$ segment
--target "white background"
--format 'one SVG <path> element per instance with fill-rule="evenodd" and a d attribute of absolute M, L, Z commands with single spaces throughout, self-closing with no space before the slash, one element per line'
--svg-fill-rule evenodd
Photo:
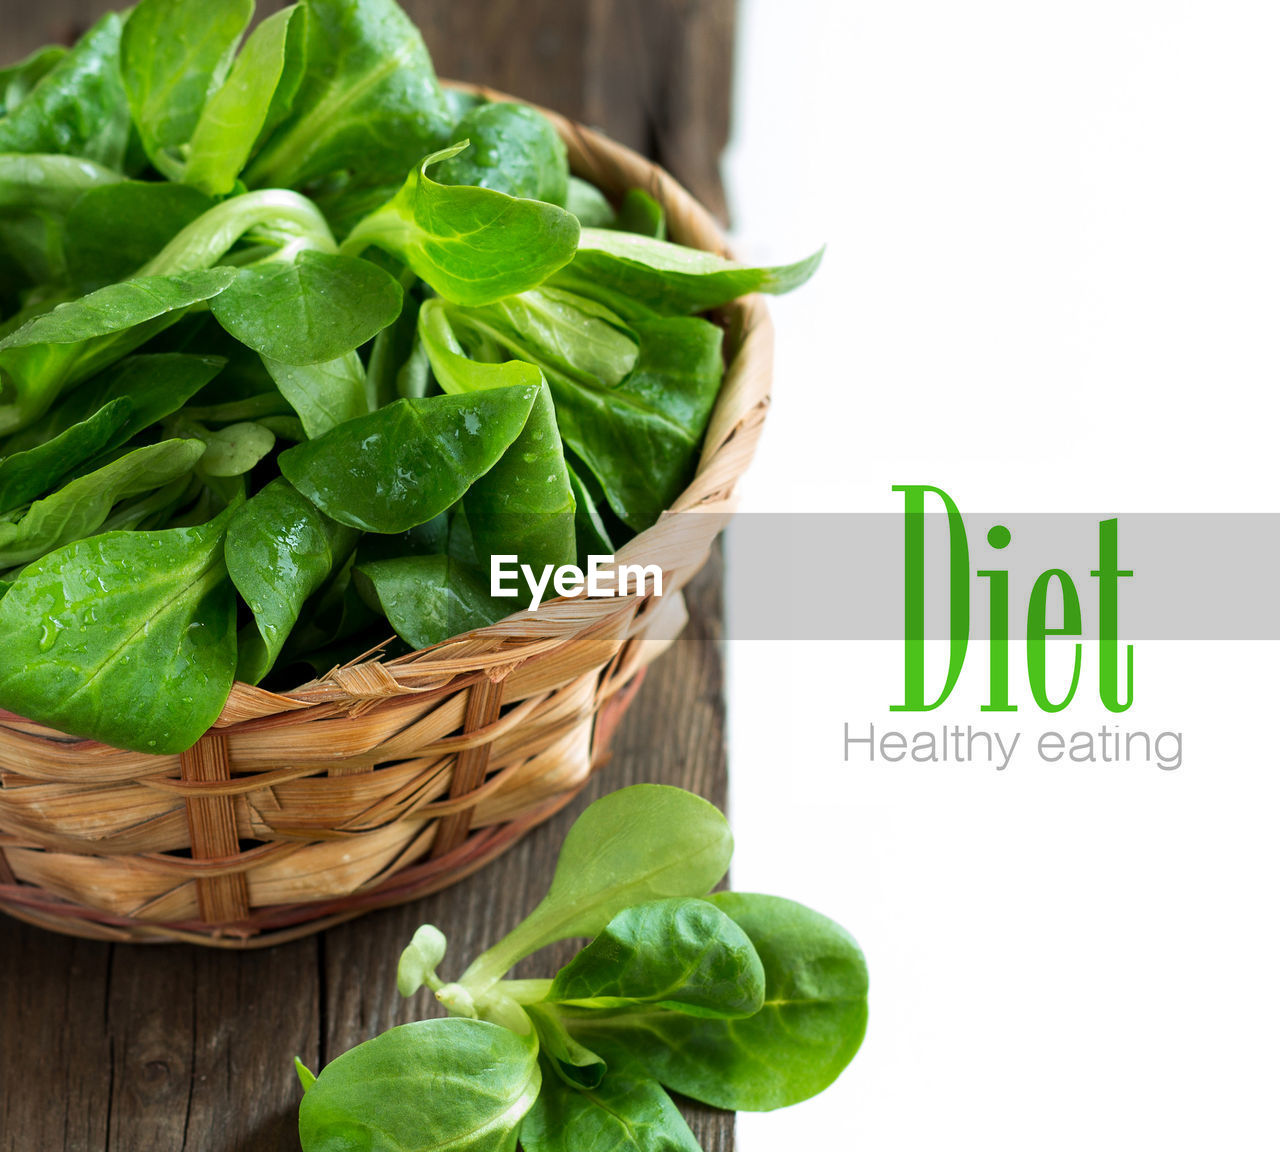
<path fill-rule="evenodd" d="M 1120 514 L 1133 511 L 1274 511 L 1280 293 L 1280 5 L 1219 0 L 967 0 L 742 0 L 737 128 L 727 167 L 741 252 L 784 262 L 828 244 L 819 276 L 773 308 L 778 331 L 774 408 L 746 489 L 746 510 L 899 511 L 891 484 L 939 484 L 970 514 L 1041 510 Z M 1273 724 L 1276 645 L 1139 641 L 1135 654 L 1136 706 L 1114 717 L 1097 705 L 1096 657 L 1089 653 L 1077 702 L 1055 718 L 1036 712 L 1013 661 L 1015 716 L 996 717 L 1003 731 L 1113 727 L 1184 732 L 1185 764 L 1171 773 L 1146 764 L 1046 765 L 1026 756 L 1001 774 L 986 765 L 843 762 L 843 725 L 920 729 L 993 722 L 980 711 L 986 652 L 975 644 L 955 696 L 937 713 L 889 713 L 902 688 L 898 644 L 729 641 L 734 886 L 797 897 L 850 927 L 868 954 L 872 983 L 869 1035 L 855 1063 L 826 1095 L 789 1111 L 739 1118 L 743 1152 L 796 1148 L 889 1150 L 1272 1149 L 1280 1145 L 1280 989 L 1275 879 L 1280 875 L 1280 735 Z M 1063 557 L 1085 576 L 1092 557 Z"/>

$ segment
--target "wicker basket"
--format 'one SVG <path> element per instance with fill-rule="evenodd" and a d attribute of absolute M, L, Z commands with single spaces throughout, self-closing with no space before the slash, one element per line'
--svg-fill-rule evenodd
<path fill-rule="evenodd" d="M 772 356 L 770 324 L 760 297 L 747 297 L 723 310 L 728 368 L 694 481 L 662 519 L 619 551 L 618 562 L 662 564 L 664 596 L 558 600 L 397 660 L 365 660 L 282 695 L 237 682 L 217 723 L 191 750 L 178 756 L 147 755 L 81 740 L 0 711 L 0 908 L 23 920 L 75 935 L 121 941 L 183 940 L 223 947 L 256 947 L 304 935 L 368 910 L 416 898 L 469 875 L 571 799 L 603 759 L 610 735 L 650 660 L 674 638 L 685 620 L 679 589 L 696 574 L 732 509 L 736 484 L 753 454 L 768 402 Z M 666 208 L 673 240 L 724 253 L 723 236 L 707 213 L 663 171 L 610 140 L 548 112 L 565 140 L 573 170 L 610 193 L 645 188 Z"/>

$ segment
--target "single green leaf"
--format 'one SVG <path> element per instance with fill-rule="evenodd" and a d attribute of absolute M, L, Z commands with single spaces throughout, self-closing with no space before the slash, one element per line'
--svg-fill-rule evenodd
<path fill-rule="evenodd" d="M 264 358 L 263 363 L 282 394 L 297 413 L 308 438 L 315 439 L 344 422 L 369 413 L 365 370 L 357 354 L 353 351 L 328 362 L 305 365 L 291 365 Z"/>
<path fill-rule="evenodd" d="M 595 494 L 590 491 L 584 480 L 572 466 L 567 464 L 571 487 L 575 502 L 575 529 L 579 567 L 585 567 L 589 556 L 614 556 L 616 548 L 597 506 Z"/>
<path fill-rule="evenodd" d="M 121 40 L 120 55 L 124 85 L 142 145 L 155 167 L 169 179 L 181 179 L 184 162 L 178 150 L 189 142 L 210 93 L 222 84 L 240 39 L 253 15 L 253 0 L 141 0 L 129 15 Z"/>
<path fill-rule="evenodd" d="M 0 515 L 32 500 L 55 486 L 72 469 L 112 445 L 112 441 L 129 420 L 132 408 L 130 400 L 119 398 L 106 405 L 88 419 L 73 425 L 57 436 L 28 450 L 5 455 L 0 461 Z"/>
<path fill-rule="evenodd" d="M 372 597 L 397 634 L 416 649 L 428 648 L 454 636 L 494 623 L 517 609 L 517 604 L 491 597 L 488 587 L 464 565 L 444 555 L 412 555 L 383 560 L 360 562 L 355 571 L 372 586 Z"/>
<path fill-rule="evenodd" d="M 680 317 L 634 321 L 631 326 L 641 344 L 636 369 L 618 386 L 604 389 L 550 367 L 546 369 L 564 442 L 586 466 L 619 518 L 636 532 L 649 527 L 687 485 L 693 476 L 705 431 L 723 378 L 722 331 L 701 318 Z"/>
<path fill-rule="evenodd" d="M 67 545 L 25 569 L 0 602 L 0 632 L 7 657 L 0 669 L 0 706 L 52 727 L 142 752 L 175 754 L 191 746 L 218 717 L 232 685 L 235 662 L 235 599 L 222 560 L 222 524 L 216 523 L 188 529 L 110 533 Z"/>
<path fill-rule="evenodd" d="M 508 351 L 543 368 L 561 372 L 590 385 L 609 388 L 621 383 L 636 366 L 639 347 L 636 335 L 614 312 L 583 297 L 554 289 L 534 289 L 484 307 L 449 309 L 452 322 L 506 347 Z"/>
<path fill-rule="evenodd" d="M 534 1043 L 502 1027 L 475 1020 L 454 1018 L 422 1021 L 394 1028 L 344 1053 L 325 1067 L 301 1101 L 298 1130 L 304 1152 L 489 1152 L 514 1152 L 520 1123 L 538 1095 L 542 1081 Z"/>
<path fill-rule="evenodd" d="M 17 518 L 0 521 L 0 569 L 27 563 L 45 553 L 100 530 L 117 501 L 159 488 L 191 471 L 205 450 L 200 440 L 173 439 L 137 449 L 89 473 L 77 477 L 31 505 Z"/>
<path fill-rule="evenodd" d="M 212 196 L 229 194 L 262 134 L 287 114 L 300 83 L 304 57 L 306 8 L 296 4 L 268 18 L 250 35 L 223 85 L 209 98 L 192 132 L 183 179 L 188 184 Z"/>
<path fill-rule="evenodd" d="M 304 1065 L 299 1057 L 295 1057 L 295 1068 L 304 1094 L 313 1086 L 317 1079 L 314 1073 Z"/>
<path fill-rule="evenodd" d="M 549 389 L 543 383 L 519 437 L 488 472 L 478 478 L 464 496 L 466 516 L 480 563 L 486 571 L 494 554 L 513 555 L 539 573 L 547 566 L 557 567 L 572 564 L 576 557 L 575 504 Z"/>
<path fill-rule="evenodd" d="M 521 433 L 540 392 L 534 388 L 514 387 L 458 396 L 440 396 L 419 400 L 399 400 L 380 410 L 345 422 L 319 438 L 286 450 L 278 457 L 282 474 L 330 517 L 365 531 L 396 533 L 426 522 L 454 504 L 478 478 L 490 469 Z"/>
<path fill-rule="evenodd" d="M 554 1076 L 544 1076 L 542 1090 L 520 1129 L 523 1152 L 701 1152 L 701 1148 L 680 1113 L 660 1085 L 650 1079 L 626 1076 L 611 1071 L 596 1088 L 572 1089 Z"/>
<path fill-rule="evenodd" d="M 227 361 L 219 357 L 172 353 L 159 353 L 126 357 L 68 393 L 40 419 L 8 439 L 0 447 L 4 454 L 30 450 L 62 434 L 77 424 L 90 419 L 96 412 L 118 400 L 128 401 L 128 420 L 105 447 L 105 451 L 118 447 L 138 433 L 181 408 L 222 370 Z"/>
<path fill-rule="evenodd" d="M 246 682 L 257 684 L 276 661 L 308 598 L 321 588 L 355 545 L 357 533 L 325 516 L 284 479 L 274 480 L 233 513 L 227 529 L 226 562 L 232 581 L 253 614 L 256 630 L 241 640 L 237 676 Z"/>
<path fill-rule="evenodd" d="M 631 905 L 664 898 L 705 896 L 725 874 L 732 852 L 732 838 L 725 818 L 712 804 L 682 789 L 656 785 L 636 785 L 608 794 L 590 805 L 571 827 L 560 852 L 551 886 L 543 900 L 514 932 L 478 958 L 461 980 L 480 990 L 500 978 L 516 962 L 546 944 L 573 937 L 598 935 L 615 915 Z"/>
<path fill-rule="evenodd" d="M 307 0 L 306 72 L 287 118 L 277 127 L 244 175 L 248 187 L 302 187 L 324 176 L 347 171 L 358 173 L 360 183 L 375 185 L 400 180 L 406 170 L 447 137 L 449 116 L 431 61 L 418 30 L 394 0 Z"/>
<path fill-rule="evenodd" d="M 545 1069 L 548 1065 L 554 1074 L 550 1079 L 559 1079 L 571 1087 L 591 1089 L 599 1086 L 607 1070 L 603 1060 L 573 1038 L 568 1032 L 558 1012 L 553 1007 L 530 1004 L 523 1009 L 537 1030 Z M 550 1081 L 544 1076 L 544 1091 Z"/>
<path fill-rule="evenodd" d="M 490 363 L 473 360 L 467 357 L 458 341 L 450 320 L 449 306 L 440 299 L 425 301 L 419 314 L 418 333 L 435 377 L 444 391 L 453 394 L 517 385 L 540 387 L 544 381 L 542 373 L 535 365 L 522 360 L 509 360 L 502 363 Z"/>
<path fill-rule="evenodd" d="M 449 142 L 452 146 L 468 140 L 471 147 L 442 163 L 436 171 L 436 177 L 441 184 L 477 186 L 494 189 L 511 196 L 538 200 L 564 207 L 568 196 L 569 171 L 566 146 L 545 116 L 526 105 L 507 102 L 479 104 L 466 113 L 455 126 Z"/>
<path fill-rule="evenodd" d="M 247 473 L 269 454 L 275 443 L 275 434 L 258 422 L 246 421 L 230 425 L 202 436 L 207 448 L 199 464 L 201 474 L 212 477 L 234 477 Z"/>
<path fill-rule="evenodd" d="M 757 1013 L 763 1002 L 766 974 L 747 934 L 723 912 L 703 899 L 679 898 L 634 905 L 615 915 L 606 928 L 556 975 L 546 1000 L 579 1008 L 614 1009 L 647 1004 L 699 1016 L 744 1017 Z"/>
<path fill-rule="evenodd" d="M 43 414 L 66 386 L 73 385 L 114 362 L 181 317 L 186 308 L 217 295 L 236 277 L 235 269 L 219 268 L 183 274 L 140 278 L 105 287 L 78 300 L 61 305 L 0 340 L 0 434 L 19 429 Z"/>
<path fill-rule="evenodd" d="M 402 302 L 402 288 L 392 276 L 369 261 L 314 251 L 302 251 L 293 261 L 270 261 L 242 269 L 230 286 L 212 301 L 213 316 L 238 340 L 272 360 L 291 365 L 309 365 L 332 361 L 360 347 L 398 317 Z"/>
<path fill-rule="evenodd" d="M 55 153 L 78 156 L 117 170 L 122 166 L 130 129 L 129 109 L 122 86 L 118 59 L 121 33 L 121 16 L 112 12 L 95 23 L 66 55 L 59 59 L 15 109 L 0 121 L 0 153 Z"/>
<path fill-rule="evenodd" d="M 14 113 L 41 79 L 67 55 L 67 49 L 60 45 L 51 45 L 38 49 L 17 63 L 0 70 L 0 117 Z"/>
<path fill-rule="evenodd" d="M 388 205 L 362 220 L 344 243 L 344 251 L 357 251 L 373 243 L 401 259 L 438 294 L 457 303 L 478 306 L 535 287 L 573 258 L 579 235 L 578 219 L 563 209 L 540 201 L 515 198 L 493 189 L 439 184 L 427 175 L 427 169 L 458 154 L 462 144 L 430 155 L 408 178 Z"/>
<path fill-rule="evenodd" d="M 22 274 L 30 283 L 44 286 L 67 279 L 68 247 L 65 222 L 72 208 L 88 190 L 121 181 L 121 175 L 95 162 L 78 157 L 53 154 L 0 154 L 0 257 L 7 257 L 21 272 L 0 273 L 6 291 L 19 286 L 16 282 Z"/>
<path fill-rule="evenodd" d="M 582 229 L 611 227 L 616 218 L 614 209 L 602 192 L 594 185 L 576 176 L 570 175 L 565 208 L 578 218 Z"/>
<path fill-rule="evenodd" d="M 671 1089 L 717 1107 L 754 1111 L 772 1110 L 810 1098 L 830 1085 L 856 1054 L 865 1032 L 867 1016 L 867 971 L 862 954 L 848 933 L 824 916 L 794 902 L 771 896 L 719 893 L 707 898 L 741 927 L 752 942 L 765 970 L 765 1005 L 754 1016 L 736 1020 L 701 1019 L 673 1012 L 642 1010 L 614 1015 L 586 1014 L 569 1022 L 570 1031 L 613 1063 L 641 1069 Z"/>
<path fill-rule="evenodd" d="M 335 246 L 326 220 L 312 201 L 286 189 L 266 189 L 231 197 L 217 204 L 184 228 L 138 272 L 139 277 L 174 274 L 214 267 L 246 234 L 253 232 L 281 246 L 332 252 Z"/>
<path fill-rule="evenodd" d="M 621 231 L 628 232 L 662 241 L 666 239 L 667 232 L 665 213 L 660 203 L 642 189 L 632 187 L 626 193 L 616 219 L 609 226 Z"/>
<path fill-rule="evenodd" d="M 30 154 L 11 153 L 0 155 L 0 214 L 38 210 L 51 212 L 64 216 L 84 193 L 91 189 L 120 182 L 124 179 L 119 173 L 96 162 L 79 157 L 55 154 Z"/>
<path fill-rule="evenodd" d="M 443 933 L 433 925 L 425 924 L 417 929 L 410 943 L 402 952 L 397 969 L 397 988 L 402 997 L 408 998 L 425 985 L 437 990 L 441 985 L 435 970 L 443 959 L 447 948 L 447 942 Z"/>
<path fill-rule="evenodd" d="M 99 285 L 129 278 L 158 253 L 180 231 L 214 205 L 211 199 L 195 189 L 165 182 L 128 181 L 91 189 L 78 199 L 66 219 L 67 264 L 70 275 L 77 283 Z"/>
<path fill-rule="evenodd" d="M 608 229 L 583 228 L 574 262 L 554 279 L 553 284 L 609 303 L 611 293 L 620 293 L 664 316 L 686 315 L 706 311 L 751 292 L 785 293 L 808 281 L 822 260 L 822 250 L 794 264 L 774 267 L 750 266 L 730 261 L 710 253 L 640 235 Z"/>

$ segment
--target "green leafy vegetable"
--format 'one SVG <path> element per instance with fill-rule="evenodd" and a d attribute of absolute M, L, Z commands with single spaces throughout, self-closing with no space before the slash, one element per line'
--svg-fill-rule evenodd
<path fill-rule="evenodd" d="M 315 251 L 302 251 L 293 262 L 267 262 L 246 269 L 212 302 L 212 311 L 221 324 L 237 339 L 269 359 L 289 365 L 310 365 L 336 360 L 364 344 L 399 316 L 402 299 L 401 287 L 388 273 L 366 261 Z"/>
<path fill-rule="evenodd" d="M 717 810 L 681 789 L 641 785 L 607 795 L 586 810 L 567 834 L 549 895 L 523 924 L 449 984 L 436 973 L 446 956 L 446 937 L 432 925 L 421 926 L 399 959 L 397 986 L 408 997 L 426 984 L 454 1018 L 394 1029 L 332 1062 L 316 1081 L 299 1066 L 304 1092 L 299 1120 L 304 1152 L 336 1148 L 473 1148 L 456 1123 L 474 1115 L 473 1130 L 489 1131 L 487 1117 L 522 1113 L 518 1134 L 523 1152 L 580 1152 L 590 1149 L 642 1152 L 697 1152 L 698 1145 L 664 1088 L 724 1107 L 764 1111 L 803 1100 L 826 1088 L 854 1057 L 865 1031 L 867 976 L 861 952 L 843 929 L 814 911 L 781 898 L 723 893 L 698 897 L 723 871 L 728 855 L 728 832 Z M 596 934 L 552 980 L 502 978 L 509 966 L 532 949 L 561 936 Z M 344 1105 L 332 1112 L 315 1110 L 311 1099 L 327 1079 L 327 1090 Z M 421 1117 L 408 1117 L 393 1096 L 392 1084 L 401 1095 L 421 1094 Z M 491 1147 L 514 1147 L 515 1132 L 501 1125 Z M 493 1028 L 509 1030 L 504 1052 L 492 1049 Z M 684 889 L 684 895 L 653 899 L 654 890 Z M 493 1058 L 488 1065 L 476 1053 L 478 1041 Z M 540 1079 L 530 1077 L 530 1060 L 541 1065 Z"/>
<path fill-rule="evenodd" d="M 191 132 L 187 159 L 182 178 L 188 184 L 214 197 L 230 193 L 260 137 L 288 114 L 301 79 L 305 51 L 306 7 L 296 4 L 264 20 L 247 40 L 224 83 L 208 100 Z"/>
<path fill-rule="evenodd" d="M 617 293 L 664 316 L 686 315 L 718 307 L 739 296 L 753 292 L 785 293 L 809 280 L 821 261 L 822 251 L 794 264 L 772 268 L 745 266 L 709 253 L 628 232 L 584 227 L 573 263 L 557 277 L 555 283 L 592 298 L 608 301 Z"/>
<path fill-rule="evenodd" d="M 356 533 L 326 516 L 286 481 L 280 478 L 265 487 L 233 514 L 227 529 L 226 562 L 232 581 L 254 615 L 255 631 L 241 639 L 237 676 L 248 683 L 257 683 L 275 662 L 307 599 L 322 587 L 334 569 L 354 548 Z"/>
<path fill-rule="evenodd" d="M 597 1086 L 575 1089 L 544 1073 L 541 1092 L 521 1128 L 521 1141 L 524 1152 L 578 1152 L 597 1149 L 613 1152 L 700 1152 L 700 1146 L 668 1095 L 655 1081 L 610 1074 Z"/>
<path fill-rule="evenodd" d="M 60 434 L 23 452 L 17 452 L 0 459 L 0 514 L 7 513 L 33 499 L 52 484 L 56 483 L 73 468 L 108 447 L 114 437 L 128 422 L 132 406 L 126 398 L 120 398 L 104 406 L 90 418 L 68 428 Z"/>
<path fill-rule="evenodd" d="M 122 20 L 113 12 L 100 19 L 68 54 L 59 58 L 0 123 L 0 153 L 55 153 L 78 156 L 118 170 L 123 163 L 130 127 L 129 109 L 120 77 L 119 57 Z"/>
<path fill-rule="evenodd" d="M 367 382 L 364 368 L 356 352 L 349 352 L 330 361 L 304 365 L 292 365 L 264 358 L 264 365 L 283 396 L 298 414 L 307 437 L 314 439 L 349 420 L 370 412 L 366 391 Z"/>
<path fill-rule="evenodd" d="M 381 1152 L 514 1152 L 519 1124 L 537 1096 L 541 1084 L 536 1045 L 497 1025 L 464 1018 L 415 1022 L 391 1030 L 344 1053 L 324 1068 L 303 1096 L 298 1131 L 306 1152 L 349 1152 L 354 1149 L 377 1149 Z"/>
<path fill-rule="evenodd" d="M 396 533 L 426 522 L 452 506 L 480 476 L 489 470 L 521 433 L 539 394 L 536 389 L 516 387 L 458 396 L 441 396 L 418 400 L 399 400 L 376 412 L 343 423 L 320 438 L 287 450 L 279 458 L 280 470 L 291 483 L 333 519 L 368 532 Z"/>
<path fill-rule="evenodd" d="M 243 176 L 249 187 L 298 187 L 335 173 L 354 173 L 356 183 L 375 184 L 402 180 L 405 170 L 447 137 L 449 117 L 431 61 L 416 27 L 392 0 L 307 0 L 305 71 L 290 113 L 277 128 Z"/>
<path fill-rule="evenodd" d="M 124 87 L 144 149 L 157 169 L 171 179 L 181 179 L 184 163 L 178 150 L 189 142 L 210 92 L 222 83 L 241 36 L 253 14 L 253 0 L 140 0 L 124 26 L 120 49 Z"/>
<path fill-rule="evenodd" d="M 504 102 L 478 104 L 467 112 L 455 126 L 450 141 L 451 146 L 469 142 L 470 147 L 440 164 L 435 174 L 441 183 L 491 188 L 511 196 L 539 200 L 562 207 L 567 202 L 569 173 L 566 147 L 545 116 L 524 105 Z"/>
<path fill-rule="evenodd" d="M 93 471 L 70 481 L 45 498 L 36 501 L 14 519 L 14 513 L 0 521 L 0 569 L 23 564 L 59 546 L 92 534 L 104 524 L 112 508 L 122 499 L 159 488 L 190 471 L 206 450 L 202 441 L 176 439 L 137 449 Z"/>
<path fill-rule="evenodd" d="M 0 706 L 60 729 L 86 734 L 118 746 L 153 753 L 176 753 L 189 747 L 216 719 L 231 688 L 235 656 L 235 599 L 222 559 L 223 524 L 216 522 L 198 527 L 154 532 L 112 532 L 63 546 L 23 570 L 0 601 L 0 633 L 6 637 L 6 660 L 0 672 Z M 138 707 L 162 700 L 164 707 Z"/>
<path fill-rule="evenodd" d="M 130 277 L 157 254 L 179 232 L 212 207 L 212 201 L 197 190 L 177 184 L 131 181 L 107 184 L 87 191 L 77 199 L 66 220 L 67 267 L 72 280 L 94 287 Z"/>
<path fill-rule="evenodd" d="M 78 382 L 136 348 L 179 318 L 184 310 L 223 291 L 237 275 L 233 269 L 221 268 L 170 276 L 153 276 L 111 285 L 36 318 L 0 341 L 0 433 L 16 430 L 43 414 L 64 387 Z"/>
<path fill-rule="evenodd" d="M 233 675 L 282 691 L 388 641 L 425 647 L 505 617 L 522 602 L 491 596 L 486 568 L 510 556 L 550 585 L 554 569 L 618 547 L 657 520 L 692 477 L 723 370 L 720 328 L 693 313 L 745 290 L 782 290 L 807 275 L 816 259 L 783 269 L 749 268 L 665 243 L 663 207 L 640 189 L 603 191 L 570 174 L 554 119 L 521 104 L 440 89 L 425 45 L 396 0 L 302 0 L 252 26 L 253 0 L 141 0 L 129 11 L 101 18 L 69 49 L 50 47 L 0 71 L 0 590 L 11 607 L 0 636 L 18 663 L 4 672 L 12 706 L 86 736 L 153 751 L 196 740 Z M 689 877 L 572 894 L 573 914 L 549 904 L 505 950 L 514 954 L 548 933 L 600 930 L 630 902 L 704 895 L 712 883 L 694 866 Z M 56 562 L 85 635 L 56 641 L 49 659 L 24 656 L 39 614 L 27 580 Z M 597 1080 L 598 1058 L 576 1051 L 566 1020 L 579 1009 L 548 1004 L 531 1012 L 557 1075 Z M 505 952 L 484 962 L 474 1004 L 482 1018 L 528 1031 L 525 1002 L 483 989 Z M 138 568 L 137 597 L 94 565 Z M 185 647 L 157 648 L 184 616 L 196 628 Z M 115 683 L 136 687 L 148 714 L 126 704 Z"/>
<path fill-rule="evenodd" d="M 805 1100 L 829 1086 L 857 1052 L 865 1032 L 867 1016 L 867 972 L 862 954 L 848 933 L 827 918 L 799 904 L 776 897 L 720 892 L 709 899 L 741 927 L 759 955 L 765 975 L 765 1004 L 756 1014 L 741 1020 L 705 1020 L 677 1013 L 620 1015 L 605 1022 L 603 1017 L 571 1021 L 571 1031 L 584 1042 L 600 1047 L 607 1061 L 615 1048 L 625 1049 L 625 1059 L 673 1090 L 718 1107 L 756 1111 L 771 1110 Z"/>
<path fill-rule="evenodd" d="M 412 555 L 360 564 L 355 572 L 369 581 L 376 603 L 396 632 L 416 648 L 426 648 L 459 634 L 494 623 L 510 613 L 515 607 L 512 602 L 491 598 L 487 583 L 476 576 L 469 567 L 445 555 Z"/>
<path fill-rule="evenodd" d="M 703 899 L 670 899 L 635 905 L 620 912 L 590 944 L 556 975 L 546 999 L 578 1008 L 629 1008 L 648 1004 L 698 1016 L 747 1017 L 761 1010 L 766 978 L 751 940 L 727 915 Z"/>
<path fill-rule="evenodd" d="M 439 184 L 426 175 L 428 169 L 459 154 L 467 145 L 461 144 L 431 154 L 386 206 L 364 219 L 344 242 L 344 251 L 355 252 L 372 243 L 400 258 L 439 295 L 463 305 L 483 305 L 536 286 L 572 259 L 580 236 L 577 219 L 565 210 L 540 201 L 516 198 L 492 189 Z"/>

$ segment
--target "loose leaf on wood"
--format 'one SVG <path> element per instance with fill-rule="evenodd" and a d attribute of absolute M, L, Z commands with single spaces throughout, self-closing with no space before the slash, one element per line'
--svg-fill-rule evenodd
<path fill-rule="evenodd" d="M 219 715 L 233 682 L 235 646 L 235 596 L 222 561 L 222 523 L 187 529 L 108 533 L 65 546 L 25 569 L 0 601 L 0 635 L 5 636 L 6 658 L 0 669 L 0 706 L 59 729 L 137 751 L 173 754 L 191 746 Z"/>
<path fill-rule="evenodd" d="M 191 139 L 209 94 L 223 82 L 238 43 L 253 13 L 254 0 L 141 0 L 129 16 L 123 32 L 120 54 L 124 86 L 143 147 L 157 170 L 173 181 L 182 178 L 184 163 L 177 151 Z"/>
<path fill-rule="evenodd" d="M 232 581 L 254 616 L 255 630 L 241 638 L 237 677 L 255 685 L 274 664 L 307 599 L 327 582 L 336 564 L 344 560 L 354 546 L 358 534 L 330 519 L 282 478 L 271 482 L 232 514 L 227 530 L 226 561 Z"/>
<path fill-rule="evenodd" d="M 765 976 L 759 957 L 744 931 L 728 916 L 706 900 L 683 898 L 637 904 L 617 914 L 601 933 L 556 974 L 546 1000 L 584 1009 L 612 1009 L 648 1005 L 701 1016 L 742 1017 L 758 1012 L 764 998 Z"/>
<path fill-rule="evenodd" d="M 299 1132 L 304 1152 L 351 1152 L 356 1149 L 384 1152 L 514 1152 L 520 1123 L 538 1095 L 541 1080 L 536 1043 L 496 1024 L 456 1018 L 422 1021 L 397 1027 L 344 1053 L 325 1067 L 303 1096 L 299 1114 Z"/>
<path fill-rule="evenodd" d="M 280 469 L 293 485 L 332 518 L 368 532 L 401 533 L 440 514 L 459 500 L 476 479 L 492 467 L 522 431 L 539 393 L 535 388 L 515 387 L 454 396 L 439 396 L 418 400 L 403 400 L 340 425 L 318 439 L 288 449 L 279 456 Z"/>
<path fill-rule="evenodd" d="M 610 1071 L 596 1088 L 573 1089 L 555 1077 L 544 1074 L 542 1091 L 521 1128 L 521 1145 L 526 1152 L 701 1152 L 701 1148 L 682 1116 L 660 1085 L 651 1079 L 632 1077 Z"/>
<path fill-rule="evenodd" d="M 596 936 L 621 910 L 638 903 L 671 897 L 706 895 L 725 874 L 732 852 L 732 839 L 726 819 L 713 805 L 681 789 L 656 785 L 637 785 L 606 795 L 589 806 L 571 827 L 560 853 L 550 888 L 543 900 L 514 932 L 478 958 L 461 979 L 479 989 L 501 977 L 514 963 L 550 942 L 577 936 Z"/>
<path fill-rule="evenodd" d="M 731 1020 L 702 1019 L 674 1012 L 654 1011 L 591 1015 L 569 1021 L 570 1031 L 610 1063 L 640 1069 L 673 1090 L 717 1107 L 754 1111 L 772 1110 L 808 1099 L 830 1085 L 858 1051 L 867 1021 L 867 971 L 860 949 L 845 930 L 822 915 L 792 901 L 770 896 L 718 892 L 707 899 L 743 928 L 763 963 L 766 985 L 764 1006 L 750 1018 Z"/>
<path fill-rule="evenodd" d="M 100 409 L 118 400 L 128 402 L 127 422 L 104 448 L 117 448 L 139 432 L 181 408 L 220 372 L 227 362 L 221 357 L 175 353 L 136 354 L 119 361 L 68 393 L 40 419 L 0 444 L 0 451 L 6 454 L 31 449 L 89 419 Z"/>
<path fill-rule="evenodd" d="M 493 189 L 439 184 L 426 174 L 429 168 L 458 154 L 463 144 L 432 154 L 410 175 L 392 201 L 362 221 L 343 244 L 344 251 L 357 251 L 373 243 L 397 256 L 442 297 L 460 304 L 480 306 L 536 286 L 574 257 L 580 229 L 576 217 L 561 208 L 535 200 L 515 198 Z"/>

